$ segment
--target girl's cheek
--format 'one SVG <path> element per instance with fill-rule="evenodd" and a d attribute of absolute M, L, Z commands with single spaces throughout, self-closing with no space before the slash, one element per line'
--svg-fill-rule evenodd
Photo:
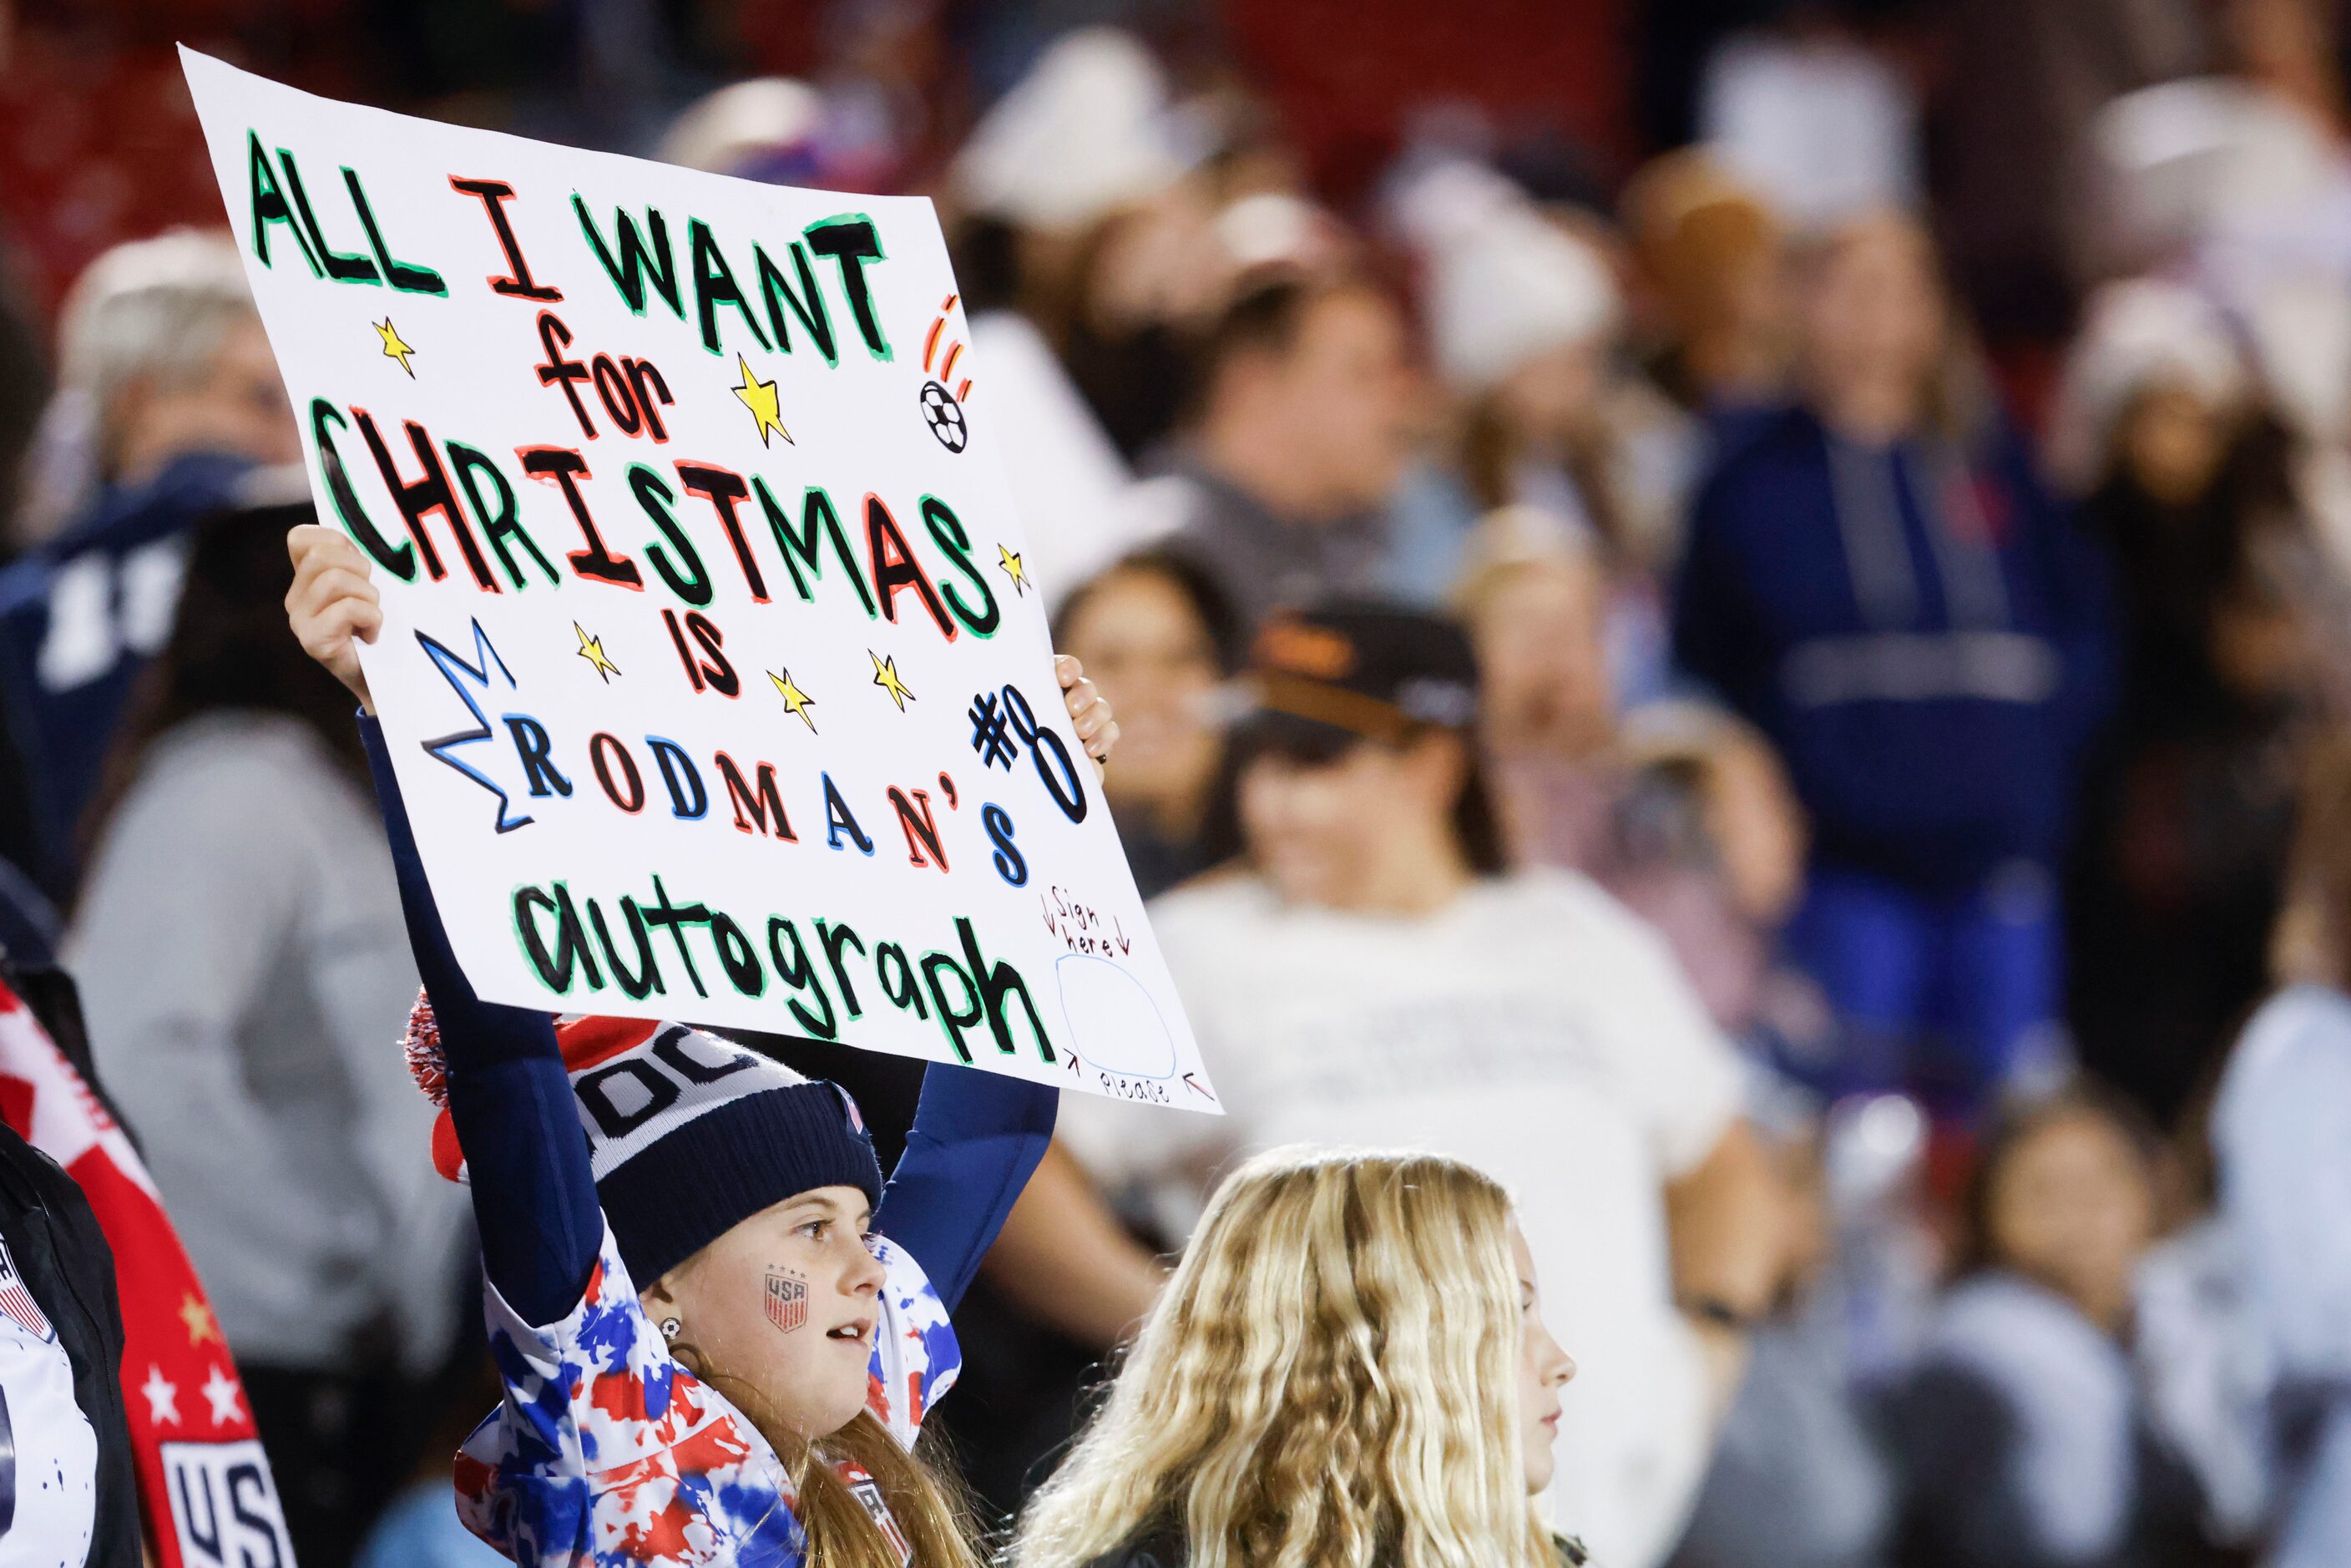
<path fill-rule="evenodd" d="M 806 1277 L 799 1270 L 784 1265 L 771 1264 L 766 1271 L 763 1306 L 767 1318 L 778 1332 L 788 1334 L 797 1332 L 805 1326 L 808 1317 L 809 1291 Z"/>

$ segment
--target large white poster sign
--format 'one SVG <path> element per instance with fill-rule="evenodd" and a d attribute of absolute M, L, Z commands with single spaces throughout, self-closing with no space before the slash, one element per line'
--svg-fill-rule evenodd
<path fill-rule="evenodd" d="M 994 450 L 986 367 L 973 355 L 938 225 L 927 201 L 785 189 L 434 123 L 311 97 L 184 50 L 183 58 L 236 238 L 302 430 L 321 520 L 342 527 L 374 562 L 388 622 L 363 661 L 441 912 L 478 992 L 502 1003 L 696 1021 L 818 1038 L 1202 1111 L 1217 1107 L 1094 778 L 1062 710 L 1040 598 Z"/>

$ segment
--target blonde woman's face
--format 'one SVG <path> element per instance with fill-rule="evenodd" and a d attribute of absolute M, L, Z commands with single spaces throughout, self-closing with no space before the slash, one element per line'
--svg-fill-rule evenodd
<path fill-rule="evenodd" d="M 1555 1464 L 1553 1450 L 1562 1408 L 1560 1390 L 1575 1375 L 1575 1364 L 1555 1340 L 1542 1319 L 1535 1269 L 1531 1251 L 1515 1219 L 1509 1229 L 1519 1284 L 1522 1328 L 1520 1397 L 1522 1448 L 1529 1492 L 1540 1492 L 1551 1484 Z"/>

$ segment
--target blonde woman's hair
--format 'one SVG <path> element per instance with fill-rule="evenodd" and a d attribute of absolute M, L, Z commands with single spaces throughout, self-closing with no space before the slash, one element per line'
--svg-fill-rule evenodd
<path fill-rule="evenodd" d="M 1032 1500 L 1015 1545 L 1019 1568 L 1077 1568 L 1152 1528 L 1182 1525 L 1191 1568 L 1527 1568 L 1553 1561 L 1526 1486 L 1517 1399 L 1522 1332 L 1507 1195 L 1490 1178 L 1458 1162 L 1426 1155 L 1284 1150 L 1254 1158 L 1219 1186 L 1184 1259 L 1144 1326 L 1103 1407 L 1059 1472 Z"/>

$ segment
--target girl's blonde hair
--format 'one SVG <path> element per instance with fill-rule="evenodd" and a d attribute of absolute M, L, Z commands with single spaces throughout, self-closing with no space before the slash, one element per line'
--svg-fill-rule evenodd
<path fill-rule="evenodd" d="M 796 1432 L 775 1412 L 758 1385 L 720 1368 L 695 1364 L 687 1369 L 727 1400 L 767 1437 L 792 1479 L 792 1511 L 805 1532 L 808 1568 L 903 1568 L 904 1557 L 853 1491 L 840 1468 L 852 1465 L 872 1479 L 919 1568 L 980 1568 L 967 1494 L 950 1470 L 924 1453 L 934 1446 L 927 1432 L 910 1452 L 870 1410 L 862 1410 L 845 1426 L 813 1442 Z"/>
<path fill-rule="evenodd" d="M 1453 1160 L 1424 1155 L 1281 1150 L 1254 1158 L 1219 1186 L 1183 1260 L 1143 1328 L 1102 1409 L 1059 1472 L 1033 1499 L 1015 1546 L 1020 1568 L 1076 1568 L 1155 1527 L 1181 1524 L 1194 1568 L 1531 1568 L 1552 1562 L 1548 1536 L 1527 1492 L 1517 1399 L 1523 1329 L 1505 1192 L 1489 1177 Z"/>
<path fill-rule="evenodd" d="M 971 1544 L 972 1521 L 961 1486 L 923 1456 L 924 1443 L 909 1453 L 870 1412 L 862 1412 L 849 1425 L 805 1450 L 797 1470 L 797 1514 L 807 1534 L 809 1568 L 902 1568 L 902 1556 L 834 1467 L 845 1459 L 872 1476 L 912 1552 L 914 1568 L 981 1568 Z"/>

